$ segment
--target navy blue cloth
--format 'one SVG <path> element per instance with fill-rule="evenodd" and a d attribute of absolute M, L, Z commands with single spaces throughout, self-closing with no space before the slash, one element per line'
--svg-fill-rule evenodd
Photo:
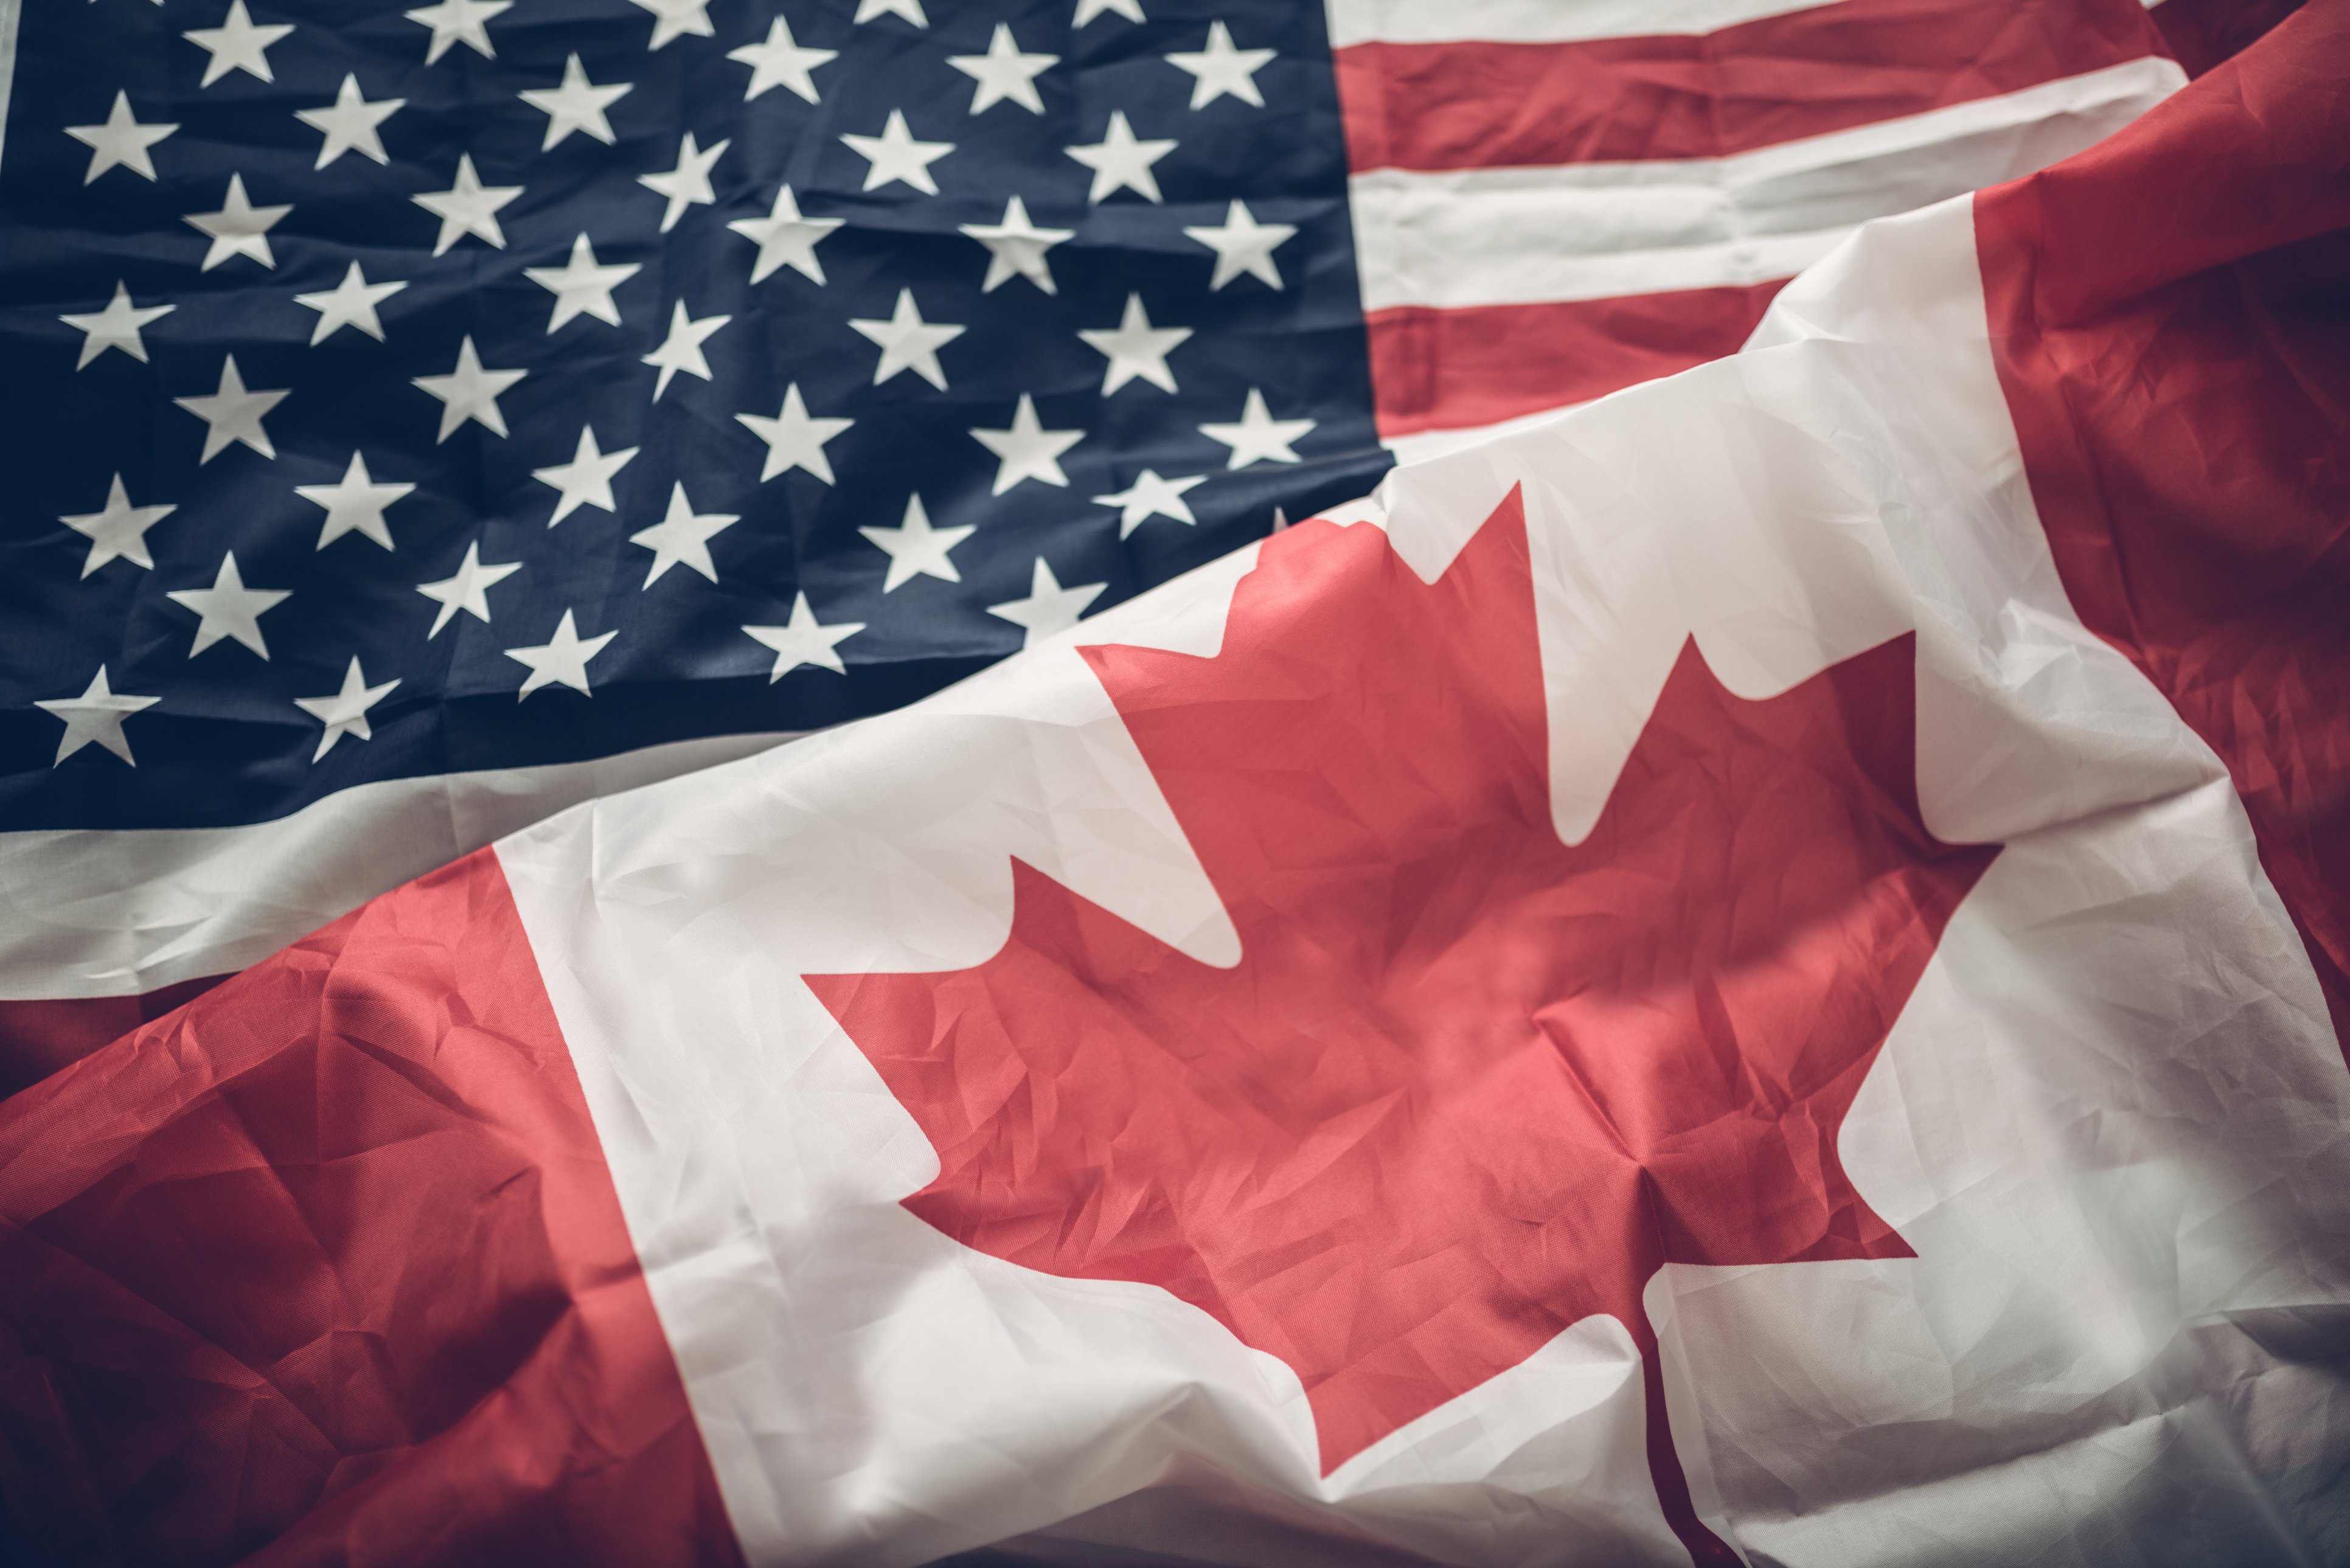
<path fill-rule="evenodd" d="M 1072 5 L 931 3 L 927 29 L 889 13 L 853 25 L 854 0 L 795 0 L 785 12 L 800 44 L 839 53 L 815 71 L 820 103 L 778 87 L 745 102 L 750 69 L 727 52 L 767 36 L 773 0 L 711 0 L 712 33 L 648 48 L 657 18 L 629 0 L 521 0 L 486 25 L 494 59 L 458 42 L 428 66 L 429 31 L 391 5 L 254 0 L 252 21 L 296 26 L 265 52 L 274 82 L 235 69 L 200 88 L 208 55 L 182 34 L 224 24 L 227 0 L 50 0 L 24 7 L 0 170 L 0 828 L 199 826 L 264 821 L 367 781 L 588 758 L 682 737 L 815 728 L 906 703 L 1019 648 L 1023 630 L 985 608 L 1025 597 L 1039 556 L 1063 585 L 1105 583 L 1096 612 L 1297 517 L 1369 490 L 1389 460 L 1376 441 L 1336 92 L 1321 6 L 1287 0 L 1144 0 L 1143 24 L 1109 11 L 1072 30 Z M 825 450 L 838 482 L 760 474 L 766 449 L 736 414 L 775 415 L 791 382 L 814 413 L 858 421 Z M 1135 381 L 1104 397 L 1105 359 L 1077 332 L 1115 327 L 1131 293 L 1157 324 L 1193 329 L 1168 358 L 1178 392 Z M 268 659 L 228 639 L 190 656 L 200 618 L 166 594 L 209 587 L 230 550 L 247 586 L 292 593 L 261 618 Z M 806 214 L 844 220 L 818 247 L 823 286 L 785 266 L 751 284 L 754 245 L 725 224 L 763 216 L 787 181 Z M 288 392 L 265 421 L 275 460 L 237 443 L 200 464 L 207 426 L 172 400 L 213 393 L 231 352 L 246 387 Z M 857 530 L 899 525 L 912 493 L 939 528 L 972 525 L 955 584 L 921 575 L 884 594 L 889 557 Z M 968 328 L 939 352 L 947 390 L 909 372 L 873 385 L 879 349 L 847 322 L 885 318 L 910 287 L 924 319 Z M 1045 428 L 1086 432 L 1061 458 L 1066 489 L 1030 481 L 992 496 L 997 460 L 969 431 L 1008 428 L 1024 392 Z M 1063 150 L 1102 140 L 1113 109 L 1140 136 L 1179 142 L 1154 168 L 1163 203 L 1122 192 L 1089 203 L 1090 171 Z M 562 265 L 584 232 L 600 262 L 641 265 L 613 294 L 623 326 L 583 317 L 547 332 L 555 296 L 523 272 Z M 1018 277 L 983 294 L 990 253 L 958 225 L 997 223 L 1015 193 L 1036 225 L 1076 232 L 1048 253 L 1056 295 Z M 385 511 L 395 549 L 352 532 L 319 548 L 324 511 L 295 489 L 338 482 L 356 451 L 376 481 L 416 486 Z M 1274 252 L 1284 288 L 1246 275 L 1211 290 L 1214 254 L 1182 229 L 1223 223 L 1231 200 L 1298 233 Z M 498 400 L 507 436 L 470 422 L 436 443 L 443 405 L 412 380 L 451 372 L 469 334 L 484 366 L 528 373 Z M 1044 114 L 1005 102 L 972 115 L 974 85 L 947 57 L 983 54 L 1000 21 L 1025 51 L 1062 57 L 1037 81 Z M 954 152 L 929 166 L 941 192 L 862 188 L 868 163 L 838 138 L 881 133 L 890 109 Z M 113 691 L 158 699 L 122 722 L 136 766 L 98 743 L 55 761 L 65 722 L 36 702 L 80 697 L 102 663 Z M 516 95 L 557 85 L 575 52 L 593 82 L 634 84 L 608 111 L 615 146 L 577 132 L 543 152 L 549 118 Z M 462 153 L 486 185 L 525 188 L 498 215 L 504 249 L 468 236 L 434 257 L 440 221 L 411 198 L 450 188 Z M 627 536 L 660 522 L 677 481 L 697 512 L 741 515 L 709 543 L 718 581 L 680 566 L 645 586 L 653 554 Z M 317 171 L 322 136 L 295 112 L 330 104 L 348 72 L 369 100 L 406 99 L 380 129 L 387 166 L 351 151 Z M 267 235 L 275 267 L 241 255 L 200 271 L 209 241 L 183 217 L 219 210 L 232 172 L 255 204 L 294 204 Z M 1219 18 L 1240 47 L 1278 51 L 1254 77 L 1264 108 L 1228 96 L 1192 110 L 1193 78 L 1163 57 L 1201 47 Z M 556 492 L 532 471 L 568 462 L 584 423 L 606 449 L 641 449 L 614 481 L 616 513 L 584 506 L 550 529 Z M 178 508 L 144 535 L 153 568 L 118 557 L 83 576 L 91 542 L 59 519 L 100 511 L 118 472 L 131 504 Z M 785 623 L 803 591 L 819 622 L 867 624 L 837 647 L 847 674 L 804 664 L 771 684 L 772 654 L 741 628 Z M 63 128 L 104 122 L 119 88 L 140 121 L 180 126 L 151 150 L 155 181 L 117 166 L 85 184 L 92 151 Z M 1315 421 L 1286 462 L 1232 470 L 1201 423 L 1237 421 L 1253 387 L 1274 419 Z M 580 637 L 618 634 L 591 664 L 592 695 L 554 684 L 516 699 L 529 670 L 504 650 L 547 642 L 567 609 Z M 383 343 L 348 327 L 311 347 L 319 315 L 292 296 L 333 288 L 355 258 L 369 280 L 409 284 L 380 306 Z M 671 169 L 686 132 L 731 146 L 712 171 L 717 198 L 658 232 L 666 203 L 638 177 Z M 102 310 L 120 279 L 137 305 L 176 307 L 142 329 L 147 363 L 114 349 L 77 369 L 85 334 L 58 317 Z M 1207 477 L 1185 495 L 1197 524 L 1152 515 L 1120 540 L 1118 509 L 1095 503 L 1144 470 Z M 416 588 L 455 574 L 467 548 L 523 568 L 488 590 L 489 623 L 463 613 L 428 639 L 439 606 Z M 704 346 L 712 378 L 679 374 L 657 403 L 649 365 L 680 299 L 693 317 L 733 317 Z M 355 655 L 369 685 L 401 682 L 316 761 L 324 724 L 296 703 L 336 693 Z"/>

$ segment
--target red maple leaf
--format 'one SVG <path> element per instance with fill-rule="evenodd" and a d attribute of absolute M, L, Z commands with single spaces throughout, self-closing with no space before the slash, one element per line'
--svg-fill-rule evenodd
<path fill-rule="evenodd" d="M 1728 1554 L 1695 1519 L 1666 1428 L 1643 1285 L 1665 1262 L 1728 1264 L 1911 1255 L 1848 1183 L 1835 1142 L 1852 1097 L 1959 903 L 1997 851 L 1940 843 L 1920 823 L 1914 778 L 1913 639 L 1898 638 L 1762 701 L 1733 697 L 1686 646 L 1596 826 L 1574 847 L 1556 836 L 1547 792 L 1545 711 L 1523 519 L 1513 493 L 1435 585 L 1419 582 L 1373 527 L 1305 524 L 1269 542 L 1233 597 L 1222 653 L 1211 658 L 1121 647 L 1086 649 L 1239 931 L 1241 962 L 1220 969 L 1185 956 L 1015 860 L 1012 933 L 994 958 L 959 972 L 807 978 L 934 1144 L 941 1170 L 906 1207 L 965 1245 L 1049 1274 L 1158 1283 L 1296 1371 L 1315 1412 L 1325 1473 L 1388 1432 L 1516 1364 L 1586 1314 L 1612 1314 L 1644 1350 L 1653 1473 L 1669 1519 L 1702 1561 Z"/>

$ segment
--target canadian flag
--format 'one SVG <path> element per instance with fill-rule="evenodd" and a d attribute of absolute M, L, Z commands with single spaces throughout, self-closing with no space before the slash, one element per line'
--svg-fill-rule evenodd
<path fill-rule="evenodd" d="M 2086 154 L 2029 179 L 1868 227 L 1782 294 L 1745 352 L 1392 474 L 1378 494 L 1138 599 L 911 709 L 565 814 L 392 893 L 0 1106 L 0 1551 L 9 1563 L 916 1563 L 993 1546 L 996 1562 L 1302 1563 L 2303 1564 L 2350 1549 L 2350 12 L 2328 0 Z"/>

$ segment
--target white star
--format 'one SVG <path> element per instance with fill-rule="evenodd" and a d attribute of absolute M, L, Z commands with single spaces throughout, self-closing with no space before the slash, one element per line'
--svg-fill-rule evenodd
<path fill-rule="evenodd" d="M 485 565 L 479 560 L 478 542 L 469 542 L 465 555 L 455 574 L 448 578 L 419 585 L 419 593 L 436 601 L 440 606 L 427 637 L 433 639 L 461 609 L 486 624 L 492 619 L 485 592 L 522 568 L 520 562 Z"/>
<path fill-rule="evenodd" d="M 639 175 L 639 182 L 668 199 L 668 206 L 660 226 L 660 233 L 670 232 L 690 204 L 710 204 L 715 198 L 710 176 L 715 162 L 731 147 L 731 139 L 721 140 L 706 150 L 700 149 L 691 131 L 682 134 L 677 165 L 671 171 Z"/>
<path fill-rule="evenodd" d="M 959 224 L 960 232 L 985 245 L 990 253 L 989 265 L 983 286 L 983 293 L 991 292 L 1014 275 L 1025 276 L 1048 296 L 1058 293 L 1045 254 L 1053 246 L 1073 237 L 1074 232 L 1034 227 L 1022 200 L 1016 193 L 1008 199 L 1003 221 L 997 225 Z"/>
<path fill-rule="evenodd" d="M 949 57 L 947 63 L 972 78 L 976 84 L 969 112 L 975 116 L 1000 101 L 1012 101 L 1040 116 L 1045 109 L 1035 79 L 1059 61 L 1060 57 L 1047 54 L 1021 53 L 1007 24 L 996 23 L 986 55 Z"/>
<path fill-rule="evenodd" d="M 1217 252 L 1211 290 L 1219 290 L 1244 272 L 1280 290 L 1284 286 L 1271 253 L 1296 233 L 1295 225 L 1258 223 L 1241 200 L 1230 202 L 1226 224 L 1220 226 L 1185 226 L 1183 234 Z"/>
<path fill-rule="evenodd" d="M 837 623 L 828 626 L 819 625 L 804 591 L 796 594 L 787 626 L 743 626 L 743 632 L 776 653 L 770 677 L 771 684 L 803 663 L 846 674 L 845 665 L 835 649 L 839 642 L 865 629 L 865 623 Z"/>
<path fill-rule="evenodd" d="M 523 89 L 517 96 L 528 105 L 550 117 L 542 142 L 542 151 L 554 149 L 576 130 L 608 146 L 616 141 L 606 110 L 633 88 L 631 83 L 593 84 L 588 77 L 577 52 L 569 54 L 562 81 L 556 88 Z"/>
<path fill-rule="evenodd" d="M 152 182 L 157 178 L 149 150 L 181 129 L 177 123 L 140 123 L 135 119 L 124 91 L 118 90 L 107 120 L 101 124 L 66 127 L 66 134 L 93 149 L 83 183 L 88 184 L 112 167 L 123 166 Z"/>
<path fill-rule="evenodd" d="M 663 521 L 630 535 L 629 542 L 655 552 L 642 587 L 649 587 L 673 566 L 684 565 L 714 583 L 718 576 L 707 542 L 740 519 L 738 514 L 698 514 L 693 511 L 681 483 L 674 483 Z"/>
<path fill-rule="evenodd" d="M 1283 507 L 1276 504 L 1270 529 L 1270 533 L 1276 534 L 1285 531 L 1291 524 Z"/>
<path fill-rule="evenodd" d="M 849 429 L 855 421 L 849 418 L 819 418 L 809 415 L 795 383 L 788 384 L 778 416 L 771 418 L 748 412 L 734 416 L 768 447 L 760 476 L 762 483 L 778 476 L 797 466 L 828 485 L 835 483 L 834 475 L 823 446 Z"/>
<path fill-rule="evenodd" d="M 573 610 L 567 608 L 548 644 L 504 649 L 505 656 L 527 666 L 531 671 L 518 691 L 518 701 L 548 684 L 561 684 L 592 696 L 587 666 L 617 635 L 611 630 L 586 639 L 578 638 Z"/>
<path fill-rule="evenodd" d="M 1091 348 L 1109 358 L 1100 395 L 1107 397 L 1128 382 L 1138 378 L 1171 393 L 1178 390 L 1177 381 L 1166 363 L 1166 356 L 1193 335 L 1190 327 L 1153 328 L 1139 294 L 1129 294 L 1118 328 L 1113 329 L 1081 329 L 1077 335 Z"/>
<path fill-rule="evenodd" d="M 579 505 L 591 505 L 610 513 L 617 510 L 610 481 L 639 452 L 633 446 L 608 453 L 600 452 L 592 427 L 583 427 L 571 462 L 534 470 L 533 478 L 556 488 L 559 495 L 548 524 L 551 529 Z"/>
<path fill-rule="evenodd" d="M 209 271 L 236 254 L 247 256 L 267 268 L 275 268 L 274 256 L 266 232 L 293 210 L 291 203 L 256 207 L 250 202 L 240 173 L 232 173 L 222 210 L 185 215 L 182 221 L 207 235 L 211 242 L 199 271 Z"/>
<path fill-rule="evenodd" d="M 962 326 L 924 323 L 908 288 L 901 288 L 892 316 L 889 320 L 850 319 L 848 325 L 882 348 L 872 382 L 878 386 L 903 370 L 911 369 L 940 390 L 946 389 L 947 382 L 937 356 L 937 350 L 966 331 Z"/>
<path fill-rule="evenodd" d="M 987 607 L 987 613 L 1024 627 L 1023 649 L 1076 626 L 1087 607 L 1106 589 L 1106 582 L 1063 588 L 1043 556 L 1035 558 L 1030 596 Z"/>
<path fill-rule="evenodd" d="M 925 28 L 929 26 L 921 0 L 860 0 L 853 23 L 861 24 L 885 14 L 894 14 L 916 26 Z"/>
<path fill-rule="evenodd" d="M 399 482 L 379 483 L 373 481 L 361 452 L 354 449 L 341 481 L 330 485 L 296 486 L 296 493 L 327 510 L 315 549 L 321 550 L 348 533 L 357 532 L 389 551 L 395 547 L 384 511 L 416 489 L 414 483 Z"/>
<path fill-rule="evenodd" d="M 620 325 L 621 317 L 611 296 L 612 290 L 640 271 L 640 263 L 598 265 L 588 234 L 577 234 L 567 264 L 562 267 L 525 268 L 525 275 L 556 295 L 546 330 L 550 335 L 582 313 L 614 326 Z"/>
<path fill-rule="evenodd" d="M 1182 497 L 1188 491 L 1205 482 L 1205 475 L 1167 479 L 1146 467 L 1127 490 L 1093 497 L 1095 504 L 1120 508 L 1120 540 L 1128 537 L 1149 516 L 1160 515 L 1194 526 L 1197 519 Z"/>
<path fill-rule="evenodd" d="M 634 0 L 635 4 L 652 14 L 655 19 L 649 49 L 656 50 L 682 36 L 711 36 L 714 30 L 707 13 L 708 0 Z"/>
<path fill-rule="evenodd" d="M 811 103 L 818 102 L 819 95 L 811 75 L 813 69 L 837 58 L 837 51 L 797 47 L 786 18 L 775 16 L 764 42 L 743 46 L 729 52 L 727 58 L 751 67 L 753 74 L 743 94 L 745 101 L 753 100 L 770 88 L 782 85 Z"/>
<path fill-rule="evenodd" d="M 751 283 L 761 282 L 780 265 L 788 265 L 820 286 L 827 281 L 814 248 L 842 224 L 843 219 L 802 217 L 792 189 L 786 184 L 780 187 L 767 218 L 730 221 L 726 227 L 758 244 L 759 250 L 753 265 Z"/>
<path fill-rule="evenodd" d="M 1058 462 L 1058 456 L 1083 439 L 1083 430 L 1052 431 L 1042 429 L 1030 395 L 1024 392 L 1019 398 L 1012 425 L 1008 430 L 972 429 L 971 435 L 997 457 L 999 464 L 991 494 L 1001 495 L 1027 478 L 1063 488 L 1069 483 Z"/>
<path fill-rule="evenodd" d="M 222 26 L 187 30 L 181 36 L 207 51 L 210 57 L 199 86 L 208 87 L 233 69 L 240 69 L 265 83 L 275 81 L 265 50 L 295 30 L 291 25 L 255 26 L 250 17 L 243 0 L 233 0 Z"/>
<path fill-rule="evenodd" d="M 346 73 L 332 106 L 294 111 L 300 121 L 323 133 L 323 141 L 313 168 L 323 170 L 347 151 L 354 151 L 383 166 L 389 158 L 381 143 L 379 129 L 390 116 L 405 107 L 406 99 L 399 98 L 370 101 L 364 99 L 354 74 Z"/>
<path fill-rule="evenodd" d="M 141 567 L 151 569 L 153 563 L 144 539 L 145 533 L 177 509 L 170 503 L 140 507 L 131 506 L 120 473 L 112 476 L 104 507 L 98 513 L 61 516 L 59 522 L 91 540 L 80 575 L 84 579 L 115 558 L 126 559 Z"/>
<path fill-rule="evenodd" d="M 862 525 L 858 531 L 868 540 L 890 556 L 883 588 L 885 595 L 920 574 L 950 582 L 960 582 L 960 575 L 949 554 L 975 530 L 971 524 L 935 530 L 930 523 L 918 493 L 910 496 L 902 524 L 895 529 Z"/>
<path fill-rule="evenodd" d="M 75 369 L 84 368 L 108 349 L 117 348 L 142 363 L 148 358 L 140 329 L 176 309 L 169 302 L 150 307 L 136 307 L 124 282 L 119 279 L 113 296 L 104 308 L 95 313 L 68 313 L 57 319 L 85 334 Z"/>
<path fill-rule="evenodd" d="M 402 682 L 397 678 L 374 686 L 367 685 L 358 656 L 352 656 L 338 692 L 329 696 L 292 700 L 295 705 L 326 725 L 313 756 L 314 764 L 324 757 L 346 733 L 363 741 L 372 740 L 367 711 Z"/>
<path fill-rule="evenodd" d="M 450 374 L 413 378 L 412 384 L 444 402 L 435 443 L 442 442 L 470 418 L 503 438 L 508 431 L 496 400 L 528 374 L 524 370 L 493 370 L 483 368 L 469 333 L 463 338 L 455 367 Z"/>
<path fill-rule="evenodd" d="M 690 317 L 682 300 L 674 302 L 671 321 L 665 339 L 655 350 L 641 357 L 641 362 L 660 369 L 652 401 L 659 401 L 675 374 L 681 371 L 706 380 L 711 379 L 711 369 L 700 346 L 732 320 L 731 315 L 721 314 L 697 320 Z"/>
<path fill-rule="evenodd" d="M 1271 418 L 1260 389 L 1253 386 L 1247 394 L 1241 420 L 1235 423 L 1205 423 L 1199 427 L 1202 434 L 1231 448 L 1227 469 L 1239 469 L 1261 461 L 1293 462 L 1301 461 L 1290 444 L 1315 430 L 1316 422 L 1311 419 L 1275 421 Z"/>
<path fill-rule="evenodd" d="M 523 187 L 487 187 L 483 185 L 468 153 L 463 153 L 452 188 L 441 192 L 414 193 L 410 200 L 440 218 L 441 225 L 433 250 L 436 256 L 445 254 L 458 240 L 470 233 L 495 248 L 504 249 L 505 240 L 495 213 L 523 192 Z"/>
<path fill-rule="evenodd" d="M 79 698 L 39 700 L 33 704 L 64 722 L 67 727 L 53 761 L 53 768 L 84 746 L 95 742 L 133 766 L 137 765 L 122 727 L 124 719 L 157 703 L 160 698 L 118 694 L 110 690 L 106 668 L 102 663 L 83 694 Z"/>
<path fill-rule="evenodd" d="M 438 4 L 404 12 L 405 18 L 432 28 L 432 36 L 427 55 L 427 65 L 435 64 L 454 43 L 463 42 L 484 57 L 494 57 L 494 49 L 486 32 L 486 24 L 511 7 L 514 0 L 439 0 Z"/>
<path fill-rule="evenodd" d="M 1203 52 L 1173 52 L 1165 57 L 1169 63 L 1192 75 L 1195 78 L 1189 108 L 1196 111 L 1223 96 L 1231 96 L 1261 109 L 1265 104 L 1253 75 L 1274 58 L 1277 51 L 1270 49 L 1237 50 L 1224 22 L 1212 21 Z"/>
<path fill-rule="evenodd" d="M 288 394 L 286 389 L 249 391 L 244 386 L 233 354 L 225 358 L 215 393 L 173 399 L 174 403 L 206 422 L 208 428 L 199 464 L 206 463 L 233 442 L 241 442 L 266 458 L 275 459 L 274 447 L 263 425 L 263 419 Z"/>
<path fill-rule="evenodd" d="M 376 306 L 408 286 L 407 281 L 397 280 L 369 284 L 358 261 L 351 261 L 341 282 L 332 290 L 296 294 L 294 297 L 296 304 L 321 313 L 309 340 L 313 347 L 346 326 L 381 342 L 385 337 Z"/>
<path fill-rule="evenodd" d="M 1114 13 L 1137 24 L 1146 20 L 1139 0 L 1077 0 L 1072 29 L 1081 28 L 1097 16 Z"/>
<path fill-rule="evenodd" d="M 954 143 L 914 140 L 901 110 L 892 109 L 880 137 L 845 134 L 839 139 L 869 162 L 862 189 L 868 192 L 896 181 L 928 194 L 939 194 L 938 187 L 927 165 L 954 151 Z"/>
<path fill-rule="evenodd" d="M 1177 147 L 1176 140 L 1137 140 L 1122 110 L 1113 110 L 1102 142 L 1066 147 L 1067 155 L 1094 171 L 1088 200 L 1096 204 L 1120 189 L 1131 189 L 1154 203 L 1163 201 L 1151 167 Z"/>
<path fill-rule="evenodd" d="M 224 554 L 212 587 L 168 591 L 166 597 L 201 617 L 188 656 L 192 659 L 224 639 L 233 639 L 265 660 L 270 657 L 257 618 L 290 597 L 290 591 L 246 588 L 232 551 Z"/>

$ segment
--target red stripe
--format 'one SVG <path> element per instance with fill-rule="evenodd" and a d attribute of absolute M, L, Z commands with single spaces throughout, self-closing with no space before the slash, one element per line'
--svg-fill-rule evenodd
<path fill-rule="evenodd" d="M 1 1105 L 0 1117 L 0 1513 L 15 1563 L 737 1564 L 712 1475 L 629 1237 L 591 1120 L 501 870 L 484 851 L 380 899 Z"/>
<path fill-rule="evenodd" d="M 2130 658 L 2225 763 L 2251 819 L 2264 867 L 2301 931 L 2342 1040 L 2350 1044 L 2350 7 L 2311 6 L 2111 140 L 2037 176 L 1981 193 L 1974 213 L 1992 340 L 2035 501 L 2069 597 L 2085 625 Z"/>
<path fill-rule="evenodd" d="M 1337 51 L 1336 63 L 1350 167 L 1358 171 L 1385 167 L 1429 171 L 1722 156 L 1980 99 L 2166 51 L 2138 0 L 2022 0 L 2004 5 L 1972 0 L 1846 0 L 1701 35 L 1678 35 L 1562 43 L 1362 44 Z"/>
<path fill-rule="evenodd" d="M 1378 426 L 1383 438 L 1427 430 L 1471 428 L 1582 401 L 1736 351 L 1752 332 L 1783 280 L 1752 286 L 1727 286 L 1579 302 L 1444 309 L 1408 306 L 1369 313 L 1367 320 Z"/>
<path fill-rule="evenodd" d="M 91 1054 L 123 1034 L 160 1017 L 221 982 L 224 977 L 204 977 L 176 983 L 142 995 L 48 1000 L 0 1000 L 0 1099 L 15 1094 Z"/>

